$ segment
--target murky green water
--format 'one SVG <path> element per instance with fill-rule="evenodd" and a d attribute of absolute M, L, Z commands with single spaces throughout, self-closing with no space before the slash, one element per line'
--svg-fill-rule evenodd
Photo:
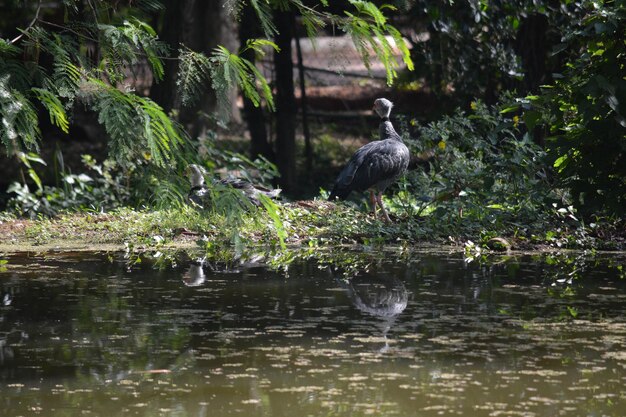
<path fill-rule="evenodd" d="M 461 255 L 413 255 L 396 262 L 394 253 L 365 260 L 370 265 L 350 281 L 313 261 L 296 261 L 286 274 L 247 264 L 234 271 L 215 272 L 188 264 L 157 270 L 145 263 L 128 270 L 123 258 L 96 254 L 49 256 L 13 256 L 0 275 L 0 416 L 298 416 L 560 416 L 626 416 L 626 283 L 618 267 L 624 264 L 624 257 L 546 259 L 522 257 L 488 265 L 465 264 Z"/>

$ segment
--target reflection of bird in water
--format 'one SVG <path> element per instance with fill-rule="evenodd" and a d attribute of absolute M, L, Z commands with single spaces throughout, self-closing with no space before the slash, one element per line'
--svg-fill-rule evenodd
<path fill-rule="evenodd" d="M 352 277 L 348 282 L 339 280 L 340 284 L 347 292 L 354 305 L 361 311 L 368 314 L 382 319 L 382 331 L 385 341 L 385 345 L 381 350 L 381 352 L 388 350 L 387 333 L 395 321 L 396 317 L 406 309 L 408 302 L 408 293 L 402 281 L 394 277 L 372 276 L 365 275 Z"/>
<path fill-rule="evenodd" d="M 195 164 L 191 164 L 186 168 L 185 172 L 188 176 L 191 184 L 191 188 L 188 197 L 192 204 L 205 209 L 210 206 L 211 198 L 211 190 L 206 186 L 205 181 L 206 170 L 202 167 Z M 222 179 L 220 180 L 213 180 L 214 185 L 230 187 L 241 191 L 247 197 L 250 202 L 256 206 L 261 206 L 259 196 L 264 195 L 272 199 L 276 199 L 281 192 L 281 189 L 269 189 L 265 187 L 251 183 L 241 179 Z"/>
<path fill-rule="evenodd" d="M 262 254 L 253 254 L 247 253 L 245 257 L 236 257 L 232 262 L 224 263 L 207 261 L 205 257 L 193 259 L 189 261 L 189 265 L 182 277 L 182 281 L 185 286 L 191 287 L 195 287 L 203 285 L 207 281 L 206 270 L 211 274 L 224 273 L 240 273 L 243 271 L 254 268 L 265 267 L 266 265 L 265 261 L 266 257 Z"/>
<path fill-rule="evenodd" d="M 406 288 L 400 280 L 394 277 L 384 277 L 356 276 L 343 285 L 347 290 L 355 306 L 360 310 L 371 315 L 383 318 L 389 318 L 397 316 L 406 308 L 408 300 L 408 294 Z"/>
<path fill-rule="evenodd" d="M 187 270 L 183 275 L 182 280 L 185 286 L 192 287 L 199 286 L 203 284 L 206 280 L 205 272 L 203 268 L 204 264 L 204 259 L 201 259 L 195 262 L 192 262 Z"/>
<path fill-rule="evenodd" d="M 29 335 L 27 332 L 20 330 L 15 330 L 15 329 L 8 332 L 4 332 L 0 338 L 0 365 L 2 365 L 4 365 L 14 360 L 15 360 L 16 354 L 13 346 L 19 346 L 24 344 L 29 339 Z M 1 316 L 0 319 L 4 319 Z M 0 370 L 2 367 L 0 366 Z"/>

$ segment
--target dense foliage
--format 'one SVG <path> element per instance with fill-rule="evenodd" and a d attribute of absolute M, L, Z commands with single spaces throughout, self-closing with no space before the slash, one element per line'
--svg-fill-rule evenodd
<path fill-rule="evenodd" d="M 436 148 L 437 156 L 429 173 L 419 170 L 411 173 L 407 178 L 414 188 L 409 194 L 415 196 L 426 195 L 432 223 L 452 234 L 454 230 L 464 230 L 463 225 L 484 229 L 504 230 L 508 228 L 519 229 L 525 227 L 536 228 L 545 225 L 547 214 L 546 206 L 550 204 L 551 188 L 545 170 L 544 151 L 532 141 L 529 134 L 522 134 L 518 118 L 499 113 L 500 107 L 474 102 L 470 114 L 458 112 L 421 128 L 419 142 L 422 148 Z"/>
<path fill-rule="evenodd" d="M 623 106 L 626 101 L 626 45 L 624 41 L 624 24 L 626 20 L 626 4 L 621 1 L 607 3 L 589 11 L 583 18 L 576 22 L 564 38 L 562 48 L 580 51 L 579 56 L 569 62 L 561 78 L 557 78 L 553 85 L 546 85 L 540 95 L 529 97 L 523 115 L 532 128 L 539 122 L 548 131 L 547 146 L 550 160 L 563 187 L 570 191 L 572 203 L 587 215 L 623 214 L 626 207 L 626 111 Z"/>
<path fill-rule="evenodd" d="M 414 38 L 413 56 L 418 68 L 412 77 L 425 80 L 432 89 L 463 105 L 476 97 L 482 97 L 489 102 L 496 102 L 503 91 L 512 90 L 519 98 L 507 111 L 518 110 L 532 141 L 545 146 L 547 155 L 545 170 L 548 175 L 554 174 L 559 181 L 558 186 L 571 193 L 569 202 L 586 215 L 622 215 L 626 196 L 625 154 L 626 150 L 626 125 L 623 108 L 626 84 L 623 77 L 625 67 L 624 23 L 626 8 L 624 1 L 511 2 L 497 3 L 477 1 L 443 2 L 421 0 L 410 3 L 414 24 L 427 35 Z"/>
<path fill-rule="evenodd" d="M 591 2 L 586 1 L 514 3 L 408 1 L 413 47 L 410 52 L 385 13 L 394 8 L 357 0 L 350 0 L 341 14 L 335 14 L 324 0 L 315 8 L 298 0 L 231 2 L 233 15 L 240 16 L 244 7 L 252 7 L 260 23 L 260 39 L 250 39 L 236 51 L 217 45 L 208 54 L 180 44 L 178 52 L 166 47 L 146 20 L 163 6 L 157 1 L 138 2 L 121 7 L 119 3 L 99 2 L 94 10 L 77 0 L 53 5 L 65 13 L 61 21 L 52 22 L 43 17 L 42 3 L 26 8 L 36 18 L 13 39 L 0 39 L 0 140 L 9 155 L 20 160 L 26 174 L 8 190 L 15 195 L 11 206 L 22 216 L 54 215 L 66 210 L 107 211 L 130 205 L 191 211 L 183 206 L 189 186 L 181 171 L 189 162 L 201 163 L 213 173 L 229 169 L 255 182 L 270 184 L 279 174 L 273 164 L 262 158 L 253 161 L 215 146 L 213 131 L 204 132 L 203 141 L 189 137 L 177 120 L 176 108 L 168 115 L 160 105 L 136 91 L 137 67 L 148 67 L 155 82 L 175 76 L 176 94 L 183 106 L 193 106 L 211 88 L 221 100 L 213 119 L 225 119 L 230 105 L 228 91 L 237 84 L 253 105 L 276 109 L 274 86 L 258 70 L 252 57 L 280 50 L 272 40 L 278 31 L 273 15 L 287 10 L 299 14 L 309 37 L 330 24 L 350 34 L 366 65 L 376 58 L 385 64 L 387 82 L 391 84 L 399 75 L 389 39 L 393 39 L 409 70 L 416 64 L 415 77 L 456 109 L 430 123 L 407 122 L 402 130 L 414 154 L 434 153 L 427 169 L 410 171 L 387 200 L 398 225 L 383 226 L 352 206 L 328 206 L 315 201 L 311 206 L 264 204 L 262 210 L 242 208 L 230 190 L 218 190 L 209 220 L 197 220 L 198 227 L 220 227 L 218 242 L 233 242 L 239 252 L 246 243 L 270 240 L 275 243 L 360 242 L 479 237 L 485 241 L 498 236 L 570 246 L 595 246 L 590 227 L 602 218 L 619 225 L 626 202 L 626 118 L 622 107 L 626 99 L 623 1 Z M 94 114 L 106 133 L 111 158 L 100 164 L 86 156 L 84 174 L 63 168 L 62 155 L 45 162 L 36 153 L 42 141 L 42 114 L 62 133 L 72 129 L 77 108 Z M 39 163 L 59 164 L 54 185 L 43 183 L 36 172 Z M 178 60 L 177 73 L 165 73 L 167 59 Z M 208 250 L 222 250 L 209 239 L 204 244 Z"/>
<path fill-rule="evenodd" d="M 243 57 L 248 51 L 261 56 L 268 48 L 280 52 L 271 39 L 278 31 L 272 16 L 274 12 L 290 10 L 299 14 L 308 34 L 312 36 L 328 23 L 350 34 L 365 62 L 376 57 L 384 63 L 390 84 L 398 75 L 396 69 L 398 64 L 392 55 L 390 42 L 384 35 L 390 35 L 403 53 L 403 60 L 411 66 L 409 53 L 399 31 L 389 24 L 381 8 L 368 1 L 351 0 L 348 5 L 352 9 L 339 16 L 324 10 L 328 3 L 322 0 L 319 8 L 312 8 L 298 0 L 282 1 L 252 1 L 249 5 L 256 13 L 266 39 L 250 39 L 238 50 L 232 51 L 218 44 L 209 53 L 194 51 L 182 44 L 177 54 L 160 40 L 156 32 L 147 22 L 151 14 L 157 13 L 164 7 L 159 1 L 131 2 L 88 2 L 74 0 L 61 3 L 27 4 L 26 11 L 30 11 L 35 18 L 12 39 L 0 39 L 0 108 L 3 126 L 0 139 L 9 157 L 37 151 L 42 139 L 40 108 L 47 112 L 51 123 L 67 134 L 73 123 L 73 114 L 78 110 L 93 112 L 106 132 L 110 155 L 122 166 L 160 174 L 148 181 L 162 181 L 172 169 L 180 174 L 185 165 L 196 160 L 196 151 L 190 148 L 191 140 L 176 121 L 176 111 L 167 115 L 162 106 L 135 90 L 140 76 L 137 69 L 147 67 L 151 78 L 157 83 L 167 77 L 176 79 L 177 94 L 183 106 L 190 106 L 212 88 L 219 99 L 218 114 L 224 120 L 230 108 L 228 91 L 237 85 L 256 107 L 264 100 L 270 110 L 274 109 L 274 100 L 270 86 L 253 62 Z M 169 59 L 180 61 L 177 72 L 165 74 L 165 62 Z M 243 2 L 228 3 L 236 17 L 247 4 Z M 29 173 L 34 173 L 34 167 L 28 166 Z M 53 15 L 54 19 L 48 20 L 47 14 Z"/>
<path fill-rule="evenodd" d="M 72 108 L 80 103 L 97 113 L 99 122 L 107 130 L 111 152 L 122 163 L 141 158 L 147 151 L 156 165 L 162 166 L 175 157 L 184 140 L 184 134 L 167 116 L 159 106 L 148 98 L 141 97 L 124 86 L 123 81 L 127 78 L 126 71 L 144 54 L 152 67 L 154 76 L 158 78 L 163 76 L 159 54 L 164 52 L 155 34 L 145 23 L 135 19 L 115 25 L 105 24 L 95 21 L 91 25 L 74 23 L 79 29 L 59 33 L 34 26 L 23 32 L 24 38 L 21 46 L 0 39 L 0 93 L 4 128 L 1 139 L 8 153 L 37 149 L 41 134 L 36 107 L 37 103 L 47 110 L 52 123 L 67 133 L 70 126 Z M 99 59 L 94 59 L 85 52 L 89 43 L 97 43 Z"/>

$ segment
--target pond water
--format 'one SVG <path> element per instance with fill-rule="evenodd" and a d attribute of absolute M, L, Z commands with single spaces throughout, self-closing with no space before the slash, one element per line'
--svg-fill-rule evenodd
<path fill-rule="evenodd" d="M 623 255 L 586 257 L 530 256 L 497 259 L 481 264 L 464 262 L 462 254 L 389 254 L 357 253 L 362 269 L 348 274 L 314 260 L 296 260 L 286 269 L 272 270 L 254 263 L 219 271 L 184 262 L 158 269 L 146 261 L 130 268 L 123 256 L 105 254 L 11 255 L 0 273 L 0 416 L 299 416 L 584 416 L 626 416 L 626 284 Z"/>

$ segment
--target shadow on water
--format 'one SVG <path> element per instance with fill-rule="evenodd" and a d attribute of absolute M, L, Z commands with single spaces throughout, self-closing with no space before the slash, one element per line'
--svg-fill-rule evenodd
<path fill-rule="evenodd" d="M 623 255 L 551 255 L 510 257 L 467 263 L 461 255 L 353 252 L 286 257 L 288 262 L 257 258 L 226 267 L 184 258 L 165 266 L 146 259 L 131 262 L 122 256 L 95 253 L 40 256 L 12 255 L 0 274 L 0 416 L 130 415 L 135 416 L 289 416 L 296 414 L 319 416 L 415 416 L 446 415 L 483 416 L 622 415 L 626 405 L 626 284 Z"/>

